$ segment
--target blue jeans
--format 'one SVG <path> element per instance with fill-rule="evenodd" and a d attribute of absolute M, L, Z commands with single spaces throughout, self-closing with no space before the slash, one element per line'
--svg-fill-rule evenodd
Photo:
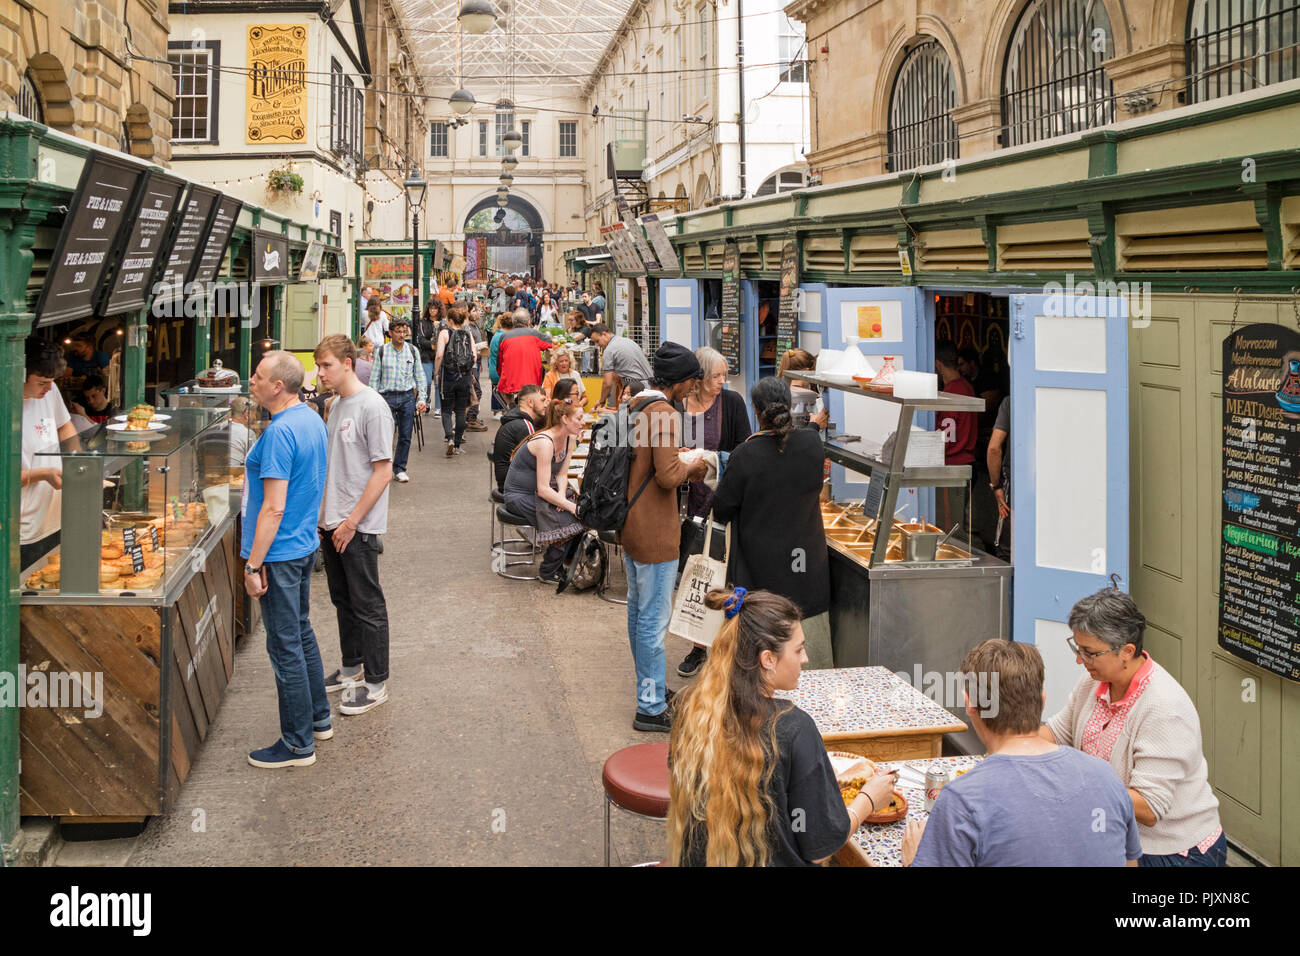
<path fill-rule="evenodd" d="M 627 584 L 627 599 L 628 632 L 636 671 L 637 709 L 642 714 L 656 716 L 666 710 L 666 658 L 664 638 L 671 617 L 673 589 L 677 568 L 677 560 L 657 563 L 639 563 L 624 555 Z"/>
<path fill-rule="evenodd" d="M 430 397 L 430 406 L 436 411 L 438 408 L 439 397 L 432 387 L 434 368 L 434 362 L 422 362 L 422 366 L 426 383 L 426 392 Z"/>
<path fill-rule="evenodd" d="M 289 750 L 297 754 L 314 753 L 313 729 L 325 729 L 331 726 L 330 707 L 326 694 L 323 668 L 316 637 L 309 620 L 309 602 L 310 582 L 315 557 L 314 553 L 291 561 L 265 562 L 267 592 L 259 598 L 267 639 L 267 648 L 276 681 L 282 739 Z"/>
<path fill-rule="evenodd" d="M 1226 834 L 1220 834 L 1218 838 L 1205 854 L 1195 847 L 1191 848 L 1186 857 L 1175 854 L 1162 855 L 1144 854 L 1139 860 L 1139 867 L 1226 867 Z"/>
<path fill-rule="evenodd" d="M 394 474 L 405 472 L 409 456 L 416 404 L 415 392 L 385 392 L 383 396 L 392 412 L 398 435 L 394 453 L 393 466 Z"/>

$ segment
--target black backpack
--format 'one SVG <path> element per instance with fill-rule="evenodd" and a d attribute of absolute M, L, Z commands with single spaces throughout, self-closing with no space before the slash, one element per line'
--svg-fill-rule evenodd
<path fill-rule="evenodd" d="M 463 328 L 457 329 L 449 329 L 449 339 L 444 351 L 443 368 L 454 379 L 460 379 L 474 367 L 475 359 L 472 337 L 468 330 Z"/>
<path fill-rule="evenodd" d="M 628 514 L 653 477 L 653 463 L 647 477 L 630 501 L 628 497 L 630 469 L 636 453 L 630 442 L 631 428 L 627 407 L 623 406 L 616 415 L 606 415 L 593 427 L 589 453 L 578 499 L 576 517 L 585 527 L 597 531 L 621 531 Z"/>

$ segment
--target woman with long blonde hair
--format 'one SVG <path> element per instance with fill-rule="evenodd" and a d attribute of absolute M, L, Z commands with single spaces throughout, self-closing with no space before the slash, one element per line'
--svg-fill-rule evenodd
<path fill-rule="evenodd" d="M 670 736 L 670 804 L 668 818 L 669 862 L 673 865 L 748 866 L 820 864 L 834 854 L 873 809 L 887 804 L 897 776 L 880 772 L 871 777 L 850 806 L 846 807 L 814 719 L 792 703 L 774 698 L 775 690 L 795 690 L 805 655 L 799 609 L 787 599 L 765 591 L 711 590 L 705 599 L 711 608 L 724 610 L 726 618 L 695 686 L 681 693 Z"/>

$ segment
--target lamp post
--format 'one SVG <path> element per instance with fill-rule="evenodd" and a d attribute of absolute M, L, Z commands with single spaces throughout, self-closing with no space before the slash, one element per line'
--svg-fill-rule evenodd
<path fill-rule="evenodd" d="M 417 166 L 413 164 L 410 174 L 404 184 L 412 216 L 413 260 L 412 323 L 420 317 L 420 280 L 418 226 L 419 209 L 423 201 L 427 184 L 418 174 Z"/>

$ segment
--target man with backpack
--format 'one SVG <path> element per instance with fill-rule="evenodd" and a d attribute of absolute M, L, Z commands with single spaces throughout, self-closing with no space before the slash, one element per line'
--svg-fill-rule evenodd
<path fill-rule="evenodd" d="M 626 441 L 630 443 L 633 455 L 627 471 L 627 510 L 620 534 L 620 543 L 624 550 L 627 585 L 628 633 L 635 663 L 637 706 L 632 727 L 638 731 L 667 732 L 672 728 L 667 706 L 665 635 L 672 613 L 672 599 L 680 548 L 678 488 L 686 482 L 703 480 L 708 467 L 702 459 L 687 467 L 680 458 L 682 421 L 673 404 L 683 402 L 703 373 L 691 350 L 667 341 L 653 355 L 653 376 L 648 386 L 628 404 Z"/>
<path fill-rule="evenodd" d="M 447 446 L 446 457 L 464 453 L 461 447 L 466 426 L 466 412 L 471 396 L 471 379 L 477 356 L 472 336 L 467 328 L 468 314 L 464 308 L 454 307 L 448 312 L 448 326 L 439 333 L 435 361 L 435 376 L 439 384 L 442 406 L 441 415 Z M 453 430 L 453 412 L 455 417 L 455 425 Z"/>

